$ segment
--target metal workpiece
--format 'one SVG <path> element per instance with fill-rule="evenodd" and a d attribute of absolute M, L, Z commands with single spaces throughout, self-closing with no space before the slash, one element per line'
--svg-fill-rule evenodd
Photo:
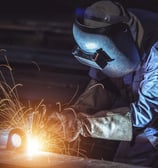
<path fill-rule="evenodd" d="M 36 167 L 45 168 L 51 167 L 56 168 L 68 168 L 72 167 L 79 168 L 145 168 L 145 167 L 133 165 L 131 165 L 119 163 L 103 160 L 89 159 L 80 157 L 72 156 L 65 155 L 47 152 L 41 152 L 34 156 L 29 156 L 25 153 L 17 153 L 14 151 L 0 151 L 0 167 L 11 168 L 9 167 L 16 168 L 38 168 Z"/>

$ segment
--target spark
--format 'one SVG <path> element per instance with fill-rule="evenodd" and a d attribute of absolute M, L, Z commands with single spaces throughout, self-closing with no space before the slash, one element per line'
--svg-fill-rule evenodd
<path fill-rule="evenodd" d="M 28 105 L 24 105 L 20 100 L 20 96 L 18 94 L 18 87 L 22 87 L 22 84 L 17 84 L 14 79 L 12 72 L 13 70 L 9 64 L 6 56 L 6 64 L 1 64 L 0 67 L 2 70 L 0 68 L 0 120 L 1 118 L 0 126 L 0 130 L 19 128 L 26 134 L 27 139 L 25 151 L 27 155 L 32 156 L 37 154 L 41 151 L 49 151 L 57 153 L 70 155 L 76 153 L 75 155 L 81 155 L 82 149 L 80 149 L 80 141 L 77 141 L 76 144 L 77 148 L 73 147 L 69 143 L 65 142 L 63 138 L 58 131 L 59 125 L 52 125 L 53 129 L 51 130 L 51 134 L 47 135 L 47 130 L 44 129 L 47 124 L 47 115 L 46 117 L 47 108 L 45 104 L 43 98 L 39 103 L 33 107 L 30 102 Z M 15 148 L 19 148 L 23 144 L 22 139 L 18 134 L 13 135 L 11 140 Z M 59 107 L 58 112 L 61 112 L 63 107 L 65 108 L 66 105 L 69 105 L 77 94 L 78 90 L 77 91 L 69 103 L 62 106 L 60 102 L 56 102 Z M 8 83 L 6 78 L 2 71 L 4 69 L 9 72 L 12 84 Z M 63 125 L 62 123 L 59 124 Z"/>

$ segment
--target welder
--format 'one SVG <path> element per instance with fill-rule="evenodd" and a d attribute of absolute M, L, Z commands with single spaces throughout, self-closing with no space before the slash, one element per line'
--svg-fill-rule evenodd
<path fill-rule="evenodd" d="M 158 107 L 158 21 L 158 15 L 154 12 L 137 9 L 127 9 L 120 3 L 108 0 L 96 2 L 86 8 L 83 14 L 77 12 L 73 27 L 73 35 L 77 46 L 75 48 L 72 53 L 77 60 L 90 67 L 89 75 L 91 79 L 87 87 L 75 103 L 71 106 L 65 109 L 60 113 L 52 113 L 49 117 L 49 123 L 53 128 L 53 122 L 58 120 L 62 121 L 61 129 L 66 140 L 70 142 L 75 140 L 81 135 L 87 137 L 91 137 L 104 139 L 121 141 L 113 161 L 146 166 L 158 167 Z M 49 131 L 52 130 L 50 125 Z"/>

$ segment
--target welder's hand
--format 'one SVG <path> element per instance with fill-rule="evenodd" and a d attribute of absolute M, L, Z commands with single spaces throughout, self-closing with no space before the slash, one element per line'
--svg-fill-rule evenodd
<path fill-rule="evenodd" d="M 96 114 L 92 115 L 88 115 L 80 112 L 76 113 L 73 109 L 69 108 L 60 113 L 52 113 L 48 120 L 48 124 L 47 130 L 50 134 L 54 135 L 54 133 L 69 142 L 71 142 L 75 140 L 81 135 L 85 137 L 89 137 L 105 139 L 116 140 L 120 140 L 131 141 L 132 137 L 132 124 L 128 107 L 122 107 L 114 109 L 101 111 Z"/>
<path fill-rule="evenodd" d="M 82 129 L 81 127 L 81 123 L 78 117 L 76 112 L 73 109 L 69 108 L 71 109 L 67 108 L 69 109 L 65 109 L 61 112 L 53 112 L 48 118 L 47 125 L 47 129 L 46 131 L 50 134 L 48 135 L 56 136 L 54 137 L 58 136 L 58 138 L 61 138 L 66 141 L 71 142 L 75 140 L 79 137 L 79 133 L 80 134 Z"/>

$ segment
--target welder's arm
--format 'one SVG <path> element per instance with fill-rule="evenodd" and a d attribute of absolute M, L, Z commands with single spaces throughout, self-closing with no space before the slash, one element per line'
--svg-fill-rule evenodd
<path fill-rule="evenodd" d="M 108 111 L 101 111 L 94 115 L 89 115 L 82 113 L 77 113 L 74 111 L 69 109 L 65 109 L 62 113 L 56 113 L 49 117 L 49 126 L 47 130 L 51 133 L 55 130 L 63 139 L 70 142 L 75 140 L 81 135 L 85 137 L 91 137 L 103 139 L 115 140 L 119 140 L 130 141 L 132 138 L 132 125 L 130 120 L 130 116 L 128 112 L 130 110 L 129 109 L 125 107 L 123 108 L 119 108 Z"/>
<path fill-rule="evenodd" d="M 117 95 L 104 87 L 103 84 L 100 83 L 94 80 L 91 80 L 85 91 L 79 98 L 76 103 L 72 106 L 72 110 L 79 111 L 79 112 L 83 112 L 81 116 L 85 114 L 92 114 L 94 115 L 89 115 L 81 120 L 82 122 L 82 133 L 80 133 L 84 136 L 88 136 L 101 138 L 105 139 L 122 140 L 131 140 L 132 136 L 132 125 L 130 119 L 129 113 L 130 109 L 127 107 L 118 108 L 110 110 L 102 110 L 105 109 L 111 109 L 111 105 L 112 107 L 115 102 L 116 98 Z"/>
<path fill-rule="evenodd" d="M 92 79 L 91 80 L 88 85 L 84 92 L 83 92 L 77 100 L 71 107 L 77 112 L 82 112 L 88 114 L 93 114 L 103 109 L 107 109 L 111 107 L 114 102 L 116 98 L 116 94 L 110 92 L 108 89 L 104 88 L 104 86 L 103 84 L 96 81 Z"/>
<path fill-rule="evenodd" d="M 152 48 L 147 62 L 146 63 L 146 69 L 142 70 L 144 71 L 144 77 L 140 84 L 140 86 L 138 92 L 138 100 L 132 103 L 131 106 L 131 116 L 133 124 L 134 127 L 141 128 L 145 128 L 146 126 L 155 127 L 157 128 L 158 110 L 158 63 L 157 65 L 158 59 L 158 51 L 157 49 L 158 45 L 158 41 L 155 46 L 155 47 Z"/>
<path fill-rule="evenodd" d="M 64 110 L 60 113 L 53 114 L 49 118 L 49 128 L 50 132 L 56 131 L 58 135 L 59 131 L 61 136 L 68 141 L 74 141 L 80 135 L 87 137 L 92 137 L 104 139 L 118 140 L 122 140 L 129 141 L 132 139 L 132 127 L 129 114 L 130 109 L 126 107 L 109 110 L 102 110 L 105 109 L 109 109 L 115 101 L 116 95 L 112 93 L 103 86 L 104 85 L 94 80 L 91 80 L 85 91 L 79 98 L 74 105 Z M 56 121 L 53 119 L 57 119 Z M 56 125 L 55 127 L 55 123 L 57 123 Z M 54 130 L 52 129 L 57 128 Z"/>

